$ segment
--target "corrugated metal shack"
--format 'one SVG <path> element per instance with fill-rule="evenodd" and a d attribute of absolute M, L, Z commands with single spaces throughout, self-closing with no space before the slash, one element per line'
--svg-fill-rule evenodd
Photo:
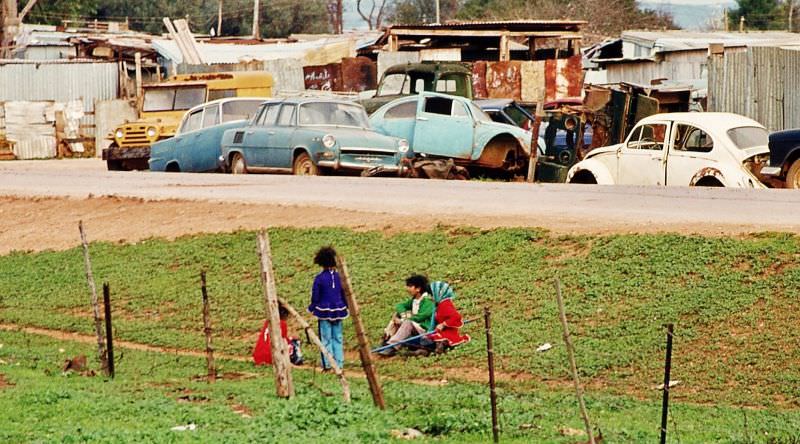
<path fill-rule="evenodd" d="M 708 49 L 710 45 L 722 45 L 732 51 L 754 45 L 779 45 L 799 41 L 800 37 L 793 33 L 777 31 L 721 32 L 694 32 L 679 30 L 677 31 L 624 31 L 619 39 L 600 44 L 586 52 L 587 58 L 584 64 L 588 69 L 586 79 L 587 83 L 603 84 L 625 82 L 645 85 L 662 83 L 691 86 L 695 91 L 696 98 L 705 98 L 708 85 Z"/>
<path fill-rule="evenodd" d="M 512 98 L 526 102 L 534 102 L 541 99 L 552 100 L 568 97 L 580 96 L 583 83 L 583 73 L 580 52 L 581 27 L 587 22 L 560 20 L 519 20 L 515 21 L 489 21 L 418 25 L 396 25 L 389 28 L 384 36 L 371 47 L 359 52 L 364 55 L 377 56 L 378 66 L 378 77 L 391 64 L 429 60 L 444 60 L 472 62 L 474 88 L 477 98 Z"/>
<path fill-rule="evenodd" d="M 30 61 L 16 60 L 0 60 L 0 104 L 5 110 L 5 122 L 0 131 L 12 145 L 15 156 L 21 159 L 54 157 L 57 152 L 60 128 L 63 139 L 73 141 L 89 137 L 94 138 L 94 101 L 117 99 L 119 75 L 117 63 L 80 60 Z M 70 129 L 71 137 L 66 137 L 62 127 L 58 128 L 59 122 Z M 83 152 L 83 146 L 69 145 L 78 152 Z"/>
<path fill-rule="evenodd" d="M 709 59 L 709 88 L 708 107 L 709 111 L 718 111 L 731 112 L 747 116 L 763 124 L 771 131 L 795 128 L 800 128 L 800 50 L 799 46 L 769 47 L 754 46 L 737 50 L 716 46 L 711 48 Z"/>

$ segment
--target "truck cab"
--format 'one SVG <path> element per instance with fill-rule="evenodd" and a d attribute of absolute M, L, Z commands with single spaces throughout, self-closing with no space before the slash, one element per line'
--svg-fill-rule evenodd
<path fill-rule="evenodd" d="M 423 91 L 443 93 L 473 99 L 472 78 L 472 72 L 468 64 L 457 62 L 428 62 L 400 64 L 392 66 L 385 71 L 378 86 L 374 97 L 360 101 L 370 115 L 383 105 L 400 97 L 417 94 Z"/>
<path fill-rule="evenodd" d="M 154 142 L 172 137 L 185 112 L 197 105 L 216 99 L 230 97 L 268 97 L 272 95 L 273 80 L 269 72 L 247 72 L 211 73 L 177 75 L 163 82 L 143 86 L 143 95 L 137 99 L 138 120 L 131 122 L 127 122 L 115 128 L 111 135 L 112 145 L 102 151 L 102 157 L 107 163 L 108 170 L 124 170 L 147 169 L 151 146 Z"/>

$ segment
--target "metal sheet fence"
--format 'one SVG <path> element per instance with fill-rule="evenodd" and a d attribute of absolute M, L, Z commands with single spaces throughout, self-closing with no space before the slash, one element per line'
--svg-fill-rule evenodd
<path fill-rule="evenodd" d="M 769 47 L 750 47 L 746 51 L 712 54 L 709 58 L 709 88 L 708 111 L 729 112 L 744 115 L 754 119 L 772 131 L 794 128 L 800 128 L 800 98 L 797 93 L 800 87 L 800 51 Z"/>

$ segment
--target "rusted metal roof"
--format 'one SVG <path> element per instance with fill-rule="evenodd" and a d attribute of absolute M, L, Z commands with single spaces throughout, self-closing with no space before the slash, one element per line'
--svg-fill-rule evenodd
<path fill-rule="evenodd" d="M 587 24 L 587 21 L 573 20 L 511 20 L 509 21 L 473 21 L 453 22 L 441 24 L 393 25 L 389 30 L 415 30 L 413 29 L 425 30 L 498 30 L 523 32 L 528 31 L 546 31 L 557 30 L 577 32 L 582 26 Z"/>

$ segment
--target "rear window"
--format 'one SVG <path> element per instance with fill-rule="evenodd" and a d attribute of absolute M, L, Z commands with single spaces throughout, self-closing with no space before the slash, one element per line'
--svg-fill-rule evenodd
<path fill-rule="evenodd" d="M 743 150 L 755 147 L 763 146 L 767 146 L 769 141 L 769 136 L 766 129 L 758 127 L 740 127 L 736 128 L 732 128 L 726 132 L 731 140 L 739 149 Z"/>

